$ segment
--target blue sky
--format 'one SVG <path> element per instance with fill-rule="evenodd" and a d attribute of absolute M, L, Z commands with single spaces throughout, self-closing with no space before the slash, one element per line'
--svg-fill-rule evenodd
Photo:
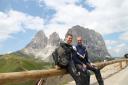
<path fill-rule="evenodd" d="M 54 31 L 58 32 L 61 38 L 64 38 L 64 36 L 68 29 L 69 28 L 76 25 L 80 25 L 86 28 L 92 29 L 96 31 L 97 32 L 101 33 L 105 41 L 107 48 L 109 52 L 112 56 L 122 56 L 126 53 L 128 53 L 128 13 L 126 9 L 128 9 L 128 1 L 126 0 L 0 0 L 0 50 L 0 54 L 19 50 L 23 48 L 29 43 L 36 33 L 37 31 L 42 30 L 43 30 L 48 37 Z"/>

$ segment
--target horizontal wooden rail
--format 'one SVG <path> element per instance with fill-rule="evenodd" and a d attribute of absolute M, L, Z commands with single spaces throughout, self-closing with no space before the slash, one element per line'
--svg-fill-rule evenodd
<path fill-rule="evenodd" d="M 63 75 L 67 73 L 66 70 L 62 69 L 50 69 L 48 70 L 34 70 L 30 71 L 16 72 L 4 73 L 0 73 L 0 83 L 4 83 L 16 81 L 33 80 L 32 79 L 46 78 L 54 76 Z M 119 59 L 121 60 L 116 60 L 108 61 L 94 64 L 100 69 L 101 69 L 106 66 L 111 64 L 123 62 L 127 62 L 128 60 L 126 59 Z"/>
<path fill-rule="evenodd" d="M 101 69 L 106 66 L 111 64 L 123 62 L 126 62 L 127 66 L 128 65 L 127 61 L 128 63 L 128 59 L 119 59 L 117 60 L 108 61 L 104 62 L 96 63 L 94 64 L 100 69 Z"/>
<path fill-rule="evenodd" d="M 62 75 L 66 74 L 66 70 L 62 69 L 58 70 L 60 69 L 50 69 L 48 70 L 34 70 L 30 71 L 16 72 L 4 73 L 0 73 L 0 83 L 8 82 L 12 81 L 11 82 L 15 81 L 19 81 L 22 80 L 20 81 L 29 80 L 42 78 L 45 78 L 55 76 Z"/>

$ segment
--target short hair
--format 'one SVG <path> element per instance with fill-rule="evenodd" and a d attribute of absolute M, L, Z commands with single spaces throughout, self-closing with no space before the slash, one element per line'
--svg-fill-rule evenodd
<path fill-rule="evenodd" d="M 77 39 L 77 41 L 79 37 L 80 38 L 83 40 L 83 37 L 82 36 L 78 36 Z"/>
<path fill-rule="evenodd" d="M 67 34 L 66 37 L 70 36 L 73 37 L 73 35 L 71 34 Z"/>

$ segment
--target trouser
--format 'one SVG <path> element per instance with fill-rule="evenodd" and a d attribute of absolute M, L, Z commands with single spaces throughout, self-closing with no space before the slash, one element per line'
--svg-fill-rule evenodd
<path fill-rule="evenodd" d="M 99 84 L 100 85 L 104 85 L 104 84 L 101 74 L 100 70 L 95 67 L 88 65 L 87 64 L 87 69 L 93 71 Z"/>
<path fill-rule="evenodd" d="M 88 76 L 86 76 L 87 71 L 86 73 L 87 69 L 86 71 L 81 71 L 77 68 L 76 67 L 73 62 L 70 62 L 67 67 L 67 70 L 71 76 L 72 76 L 75 81 L 76 85 L 89 85 L 89 79 L 91 78 L 87 78 Z M 83 76 L 83 74 L 84 74 L 84 75 Z M 90 77 L 91 76 L 89 76 L 89 77 Z"/>
<path fill-rule="evenodd" d="M 80 71 L 81 84 L 84 85 L 90 85 L 90 72 L 85 68 L 83 68 L 83 66 L 79 64 L 77 64 L 76 67 L 78 71 L 79 73 Z"/>

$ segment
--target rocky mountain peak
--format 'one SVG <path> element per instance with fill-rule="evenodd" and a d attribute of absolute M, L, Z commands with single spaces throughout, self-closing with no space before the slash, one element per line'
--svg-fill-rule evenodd
<path fill-rule="evenodd" d="M 48 43 L 49 45 L 54 46 L 58 46 L 60 41 L 60 37 L 59 37 L 58 33 L 54 32 L 49 36 Z"/>
<path fill-rule="evenodd" d="M 41 30 L 37 32 L 35 36 L 35 37 L 44 36 L 45 36 L 45 34 L 43 30 Z"/>
<path fill-rule="evenodd" d="M 75 29 L 85 29 L 85 28 L 79 25 L 76 25 L 71 28 Z"/>
<path fill-rule="evenodd" d="M 47 44 L 48 39 L 47 38 L 44 32 L 42 30 L 38 32 L 37 33 L 30 43 L 25 47 L 27 48 L 31 49 L 29 48 L 34 49 L 40 49 L 44 48 Z"/>

